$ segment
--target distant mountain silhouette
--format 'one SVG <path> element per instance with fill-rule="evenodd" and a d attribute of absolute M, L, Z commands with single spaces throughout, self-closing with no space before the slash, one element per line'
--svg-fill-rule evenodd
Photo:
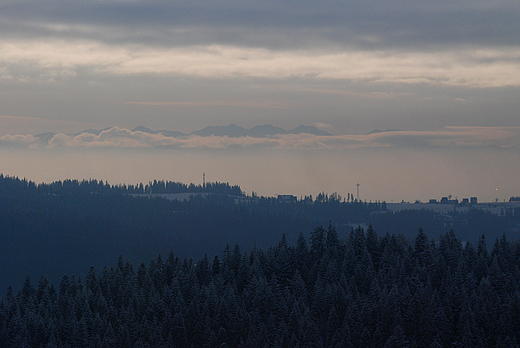
<path fill-rule="evenodd" d="M 300 133 L 311 134 L 321 136 L 330 136 L 331 134 L 327 132 L 321 130 L 313 126 L 307 126 L 301 125 L 290 131 L 288 132 L 291 134 L 302 134 Z"/>
<path fill-rule="evenodd" d="M 329 136 L 331 134 L 318 129 L 312 126 L 307 126 L 301 125 L 289 131 L 268 124 L 268 125 L 257 126 L 249 129 L 243 128 L 234 124 L 227 126 L 209 126 L 192 133 L 193 135 L 204 136 L 217 136 L 240 137 L 246 136 L 255 137 L 266 137 L 281 134 L 301 134 L 301 133 L 318 135 L 323 136 Z"/>
<path fill-rule="evenodd" d="M 260 138 L 283 134 L 311 134 L 321 136 L 328 136 L 332 135 L 313 126 L 307 126 L 301 125 L 289 131 L 283 129 L 269 124 L 258 126 L 248 129 L 232 124 L 226 126 L 209 126 L 191 133 L 191 135 L 195 135 L 204 137 L 211 136 L 227 136 L 231 138 L 248 136 L 253 137 Z M 157 130 L 152 130 L 143 126 L 138 126 L 131 131 L 134 132 L 141 132 L 151 134 L 161 134 L 166 137 L 173 137 L 177 138 L 186 137 L 190 135 L 179 131 Z M 104 131 L 113 127 L 109 127 L 104 129 L 89 129 L 73 134 L 69 134 L 72 136 L 77 136 L 84 133 L 99 135 Z M 42 141 L 49 141 L 56 133 L 42 133 L 44 134 L 34 135 Z"/>
<path fill-rule="evenodd" d="M 287 134 L 287 131 L 281 128 L 273 126 L 269 124 L 268 125 L 256 126 L 250 129 L 250 136 L 257 137 L 264 137 L 269 135 L 286 134 Z"/>
<path fill-rule="evenodd" d="M 156 131 L 142 126 L 138 126 L 131 131 L 134 132 L 138 131 L 150 134 L 161 134 L 167 137 L 184 137 L 190 135 L 185 133 L 177 131 L 159 130 Z M 96 135 L 100 135 L 103 131 L 111 129 L 112 127 L 101 129 L 87 129 L 70 135 L 75 137 L 81 134 L 86 133 Z M 52 133 L 46 133 L 41 135 L 35 135 L 38 137 Z"/>
<path fill-rule="evenodd" d="M 241 127 L 234 124 L 230 124 L 229 126 L 208 126 L 200 130 L 192 132 L 191 134 L 205 137 L 206 136 L 220 136 L 237 137 L 250 136 L 250 130 Z"/>
<path fill-rule="evenodd" d="M 390 129 L 384 130 L 376 129 L 372 131 L 371 130 L 368 134 L 367 132 L 366 135 L 382 133 L 387 132 L 393 132 L 400 131 L 402 130 L 394 129 Z"/>

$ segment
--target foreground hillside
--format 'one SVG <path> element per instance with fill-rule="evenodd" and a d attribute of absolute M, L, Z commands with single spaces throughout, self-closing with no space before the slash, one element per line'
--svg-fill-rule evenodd
<path fill-rule="evenodd" d="M 345 240 L 339 239 L 334 227 L 314 229 L 308 244 L 302 235 L 292 247 L 284 237 L 273 247 L 243 252 L 238 245 L 226 248 L 222 256 L 204 257 L 196 261 L 180 259 L 171 253 L 165 260 L 160 256 L 136 268 L 121 258 L 115 266 L 98 270 L 93 268 L 83 277 L 65 276 L 57 289 L 44 277 L 34 283 L 28 278 L 19 292 L 10 289 L 0 303 L 0 347 L 346 347 L 517 347 L 520 337 L 520 242 L 500 238 L 489 253 L 483 235 L 476 246 L 461 242 L 452 231 L 433 242 L 420 230 L 411 244 L 401 237 L 387 234 L 380 238 L 370 226 L 366 232 L 361 228 L 356 229 Z"/>

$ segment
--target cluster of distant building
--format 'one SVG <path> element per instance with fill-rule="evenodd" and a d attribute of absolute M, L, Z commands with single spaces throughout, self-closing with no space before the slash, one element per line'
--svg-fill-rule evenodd
<path fill-rule="evenodd" d="M 293 195 L 277 195 L 277 201 L 283 203 L 296 203 L 297 201 L 297 197 Z"/>
<path fill-rule="evenodd" d="M 451 199 L 451 197 L 442 197 L 440 201 L 436 199 L 430 199 L 428 203 L 431 204 L 454 204 L 467 205 L 478 204 L 478 200 L 477 197 L 464 198 L 460 201 L 460 203 L 458 199 Z"/>

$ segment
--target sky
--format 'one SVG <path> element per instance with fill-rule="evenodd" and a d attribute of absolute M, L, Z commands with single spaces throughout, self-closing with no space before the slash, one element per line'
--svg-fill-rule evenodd
<path fill-rule="evenodd" d="M 518 0 L 428 0 L 270 1 L 228 0 L 182 1 L 0 1 L 0 173 L 23 177 L 37 182 L 90 177 L 116 183 L 131 183 L 159 179 L 198 183 L 205 171 L 208 180 L 239 184 L 244 190 L 266 195 L 285 194 L 305 195 L 323 192 L 354 193 L 359 182 L 361 199 L 395 201 L 425 200 L 450 195 L 461 198 L 475 196 L 488 201 L 519 195 L 520 143 L 520 7 Z M 284 135 L 268 139 L 249 138 L 193 137 L 177 139 L 131 131 L 137 126 L 190 133 L 210 125 L 219 126 L 231 124 L 247 128 L 267 124 L 290 130 L 300 125 L 311 125 L 333 134 L 329 137 Z M 33 135 L 49 132 L 57 134 L 42 146 Z M 98 136 L 76 134 L 88 128 L 109 129 Z M 371 134 L 375 129 L 392 131 Z"/>

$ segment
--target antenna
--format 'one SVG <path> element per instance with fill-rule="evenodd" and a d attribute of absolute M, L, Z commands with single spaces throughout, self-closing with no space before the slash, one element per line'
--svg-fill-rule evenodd
<path fill-rule="evenodd" d="M 360 184 L 358 183 L 356 184 L 357 188 L 357 201 L 359 201 L 359 190 Z"/>

